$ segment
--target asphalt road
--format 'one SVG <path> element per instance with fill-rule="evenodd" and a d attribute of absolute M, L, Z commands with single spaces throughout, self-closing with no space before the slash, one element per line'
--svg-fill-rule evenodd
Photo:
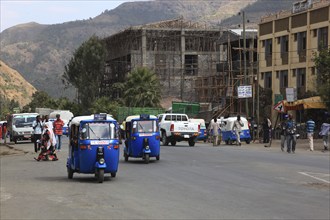
<path fill-rule="evenodd" d="M 330 162 L 329 153 L 315 152 L 309 152 L 304 149 L 298 149 L 296 154 L 288 154 L 280 151 L 275 142 L 272 148 L 265 148 L 260 144 L 243 145 L 242 147 L 228 146 L 213 147 L 209 144 L 199 143 L 190 148 L 186 142 L 181 142 L 175 147 L 162 145 L 161 150 L 160 162 L 153 159 L 149 164 L 145 164 L 139 159 L 131 159 L 126 163 L 121 156 L 117 178 L 107 177 L 102 184 L 96 182 L 93 175 L 81 174 L 75 174 L 72 180 L 67 179 L 66 167 L 67 145 L 58 155 L 61 160 L 52 162 L 37 162 L 33 160 L 33 147 L 31 143 L 18 143 L 14 148 L 26 151 L 25 153 L 1 157 L 1 192 L 0 215 L 1 219 L 330 219 L 330 181 L 329 176 Z"/>

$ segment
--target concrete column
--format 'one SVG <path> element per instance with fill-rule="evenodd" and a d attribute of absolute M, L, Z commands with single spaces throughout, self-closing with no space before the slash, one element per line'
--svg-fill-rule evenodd
<path fill-rule="evenodd" d="M 182 28 L 181 31 L 181 51 L 180 49 L 181 55 L 181 83 L 180 94 L 181 92 L 180 96 L 182 101 L 184 101 L 184 96 L 183 98 L 184 92 L 184 75 L 185 59 L 185 32 Z"/>
<path fill-rule="evenodd" d="M 142 29 L 142 34 L 141 41 L 142 39 L 141 52 L 141 63 L 143 67 L 146 67 L 147 65 L 147 59 L 146 55 L 147 53 L 146 38 L 146 30 L 144 29 Z"/>

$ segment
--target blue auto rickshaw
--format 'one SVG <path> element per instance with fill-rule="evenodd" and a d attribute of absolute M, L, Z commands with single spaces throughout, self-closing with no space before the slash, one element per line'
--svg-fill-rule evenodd
<path fill-rule="evenodd" d="M 103 182 L 105 173 L 110 173 L 111 177 L 115 177 L 118 169 L 119 155 L 119 142 L 117 128 L 118 130 L 117 121 L 107 114 L 94 114 L 96 115 L 74 117 L 70 122 L 69 127 L 69 152 L 67 162 L 67 168 L 68 178 L 72 179 L 74 173 L 94 174 L 100 184 Z"/>
<path fill-rule="evenodd" d="M 150 163 L 149 162 L 150 157 L 156 157 L 156 161 L 160 159 L 160 137 L 158 121 L 157 117 L 153 115 L 137 115 L 133 116 L 126 117 L 125 124 L 125 139 L 124 156 L 126 162 L 129 157 L 138 158 L 142 158 L 146 163 Z"/>
<path fill-rule="evenodd" d="M 222 139 L 227 144 L 232 144 L 237 141 L 237 139 L 235 131 L 234 132 L 233 127 L 235 120 L 238 118 L 236 117 L 230 117 L 223 119 L 219 119 L 221 127 Z M 243 127 L 241 128 L 240 139 L 241 141 L 245 141 L 249 145 L 251 141 L 251 137 L 247 119 L 243 117 L 240 117 L 242 122 L 243 122 Z"/>

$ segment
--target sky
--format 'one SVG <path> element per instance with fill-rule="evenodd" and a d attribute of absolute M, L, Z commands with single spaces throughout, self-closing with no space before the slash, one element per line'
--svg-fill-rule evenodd
<path fill-rule="evenodd" d="M 1 32 L 6 29 L 16 25 L 32 22 L 36 22 L 40 24 L 57 24 L 72 21 L 94 18 L 106 10 L 110 10 L 115 8 L 124 2 L 143 1 L 141 0 L 0 0 L 1 17 L 0 24 L 0 30 Z"/>

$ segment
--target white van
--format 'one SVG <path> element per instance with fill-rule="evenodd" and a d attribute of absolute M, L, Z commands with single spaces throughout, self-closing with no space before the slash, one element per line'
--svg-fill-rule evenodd
<path fill-rule="evenodd" d="M 40 114 L 37 113 L 21 113 L 17 114 L 13 114 L 8 118 L 7 129 L 9 131 L 10 135 L 10 141 L 14 141 L 16 145 L 18 140 L 31 140 L 32 143 L 33 141 L 33 135 L 34 129 L 33 131 L 32 122 L 36 120 L 36 116 Z"/>

